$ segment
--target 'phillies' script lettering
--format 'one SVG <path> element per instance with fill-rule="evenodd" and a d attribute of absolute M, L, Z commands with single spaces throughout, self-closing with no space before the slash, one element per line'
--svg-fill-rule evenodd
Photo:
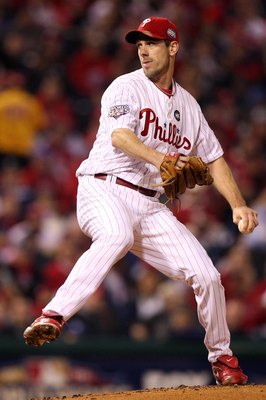
<path fill-rule="evenodd" d="M 154 138 L 172 145 L 179 149 L 182 147 L 183 149 L 188 150 L 191 148 L 191 142 L 185 137 L 181 137 L 178 129 L 175 124 L 169 123 L 168 125 L 168 129 L 164 128 L 159 125 L 159 120 L 155 113 L 152 109 L 146 108 L 140 111 L 140 119 L 145 118 L 144 123 L 144 128 L 141 133 L 142 136 L 147 136 L 149 132 L 153 125 Z"/>

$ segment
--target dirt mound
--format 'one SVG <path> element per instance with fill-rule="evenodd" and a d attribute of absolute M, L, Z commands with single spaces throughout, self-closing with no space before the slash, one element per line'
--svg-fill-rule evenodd
<path fill-rule="evenodd" d="M 266 400 L 266 385 L 253 385 L 239 386 L 235 385 L 226 387 L 218 386 L 196 386 L 190 387 L 184 386 L 180 386 L 176 388 L 166 388 L 132 391 L 95 394 L 94 393 L 83 395 L 76 394 L 70 397 L 62 396 L 64 397 L 46 397 L 42 400 L 56 400 L 60 399 L 65 400 L 130 400 L 205 400 L 223 400 L 227 399 L 234 400 Z M 30 399 L 34 400 L 38 399 Z"/>

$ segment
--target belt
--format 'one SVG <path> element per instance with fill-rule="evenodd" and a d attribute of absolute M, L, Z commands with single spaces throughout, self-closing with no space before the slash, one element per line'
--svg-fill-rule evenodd
<path fill-rule="evenodd" d="M 156 191 L 138 186 L 138 185 L 133 184 L 120 178 L 116 177 L 116 181 L 115 179 L 116 184 L 124 186 L 136 191 L 137 191 L 140 193 L 150 197 L 154 197 L 157 195 L 157 191 Z M 108 174 L 98 173 L 94 175 L 95 178 L 103 180 L 106 180 Z"/>

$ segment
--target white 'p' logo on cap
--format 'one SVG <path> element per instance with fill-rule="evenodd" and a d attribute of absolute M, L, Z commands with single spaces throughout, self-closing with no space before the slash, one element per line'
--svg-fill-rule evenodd
<path fill-rule="evenodd" d="M 144 27 L 147 23 L 151 22 L 151 18 L 148 18 L 146 19 L 142 22 L 141 27 Z"/>

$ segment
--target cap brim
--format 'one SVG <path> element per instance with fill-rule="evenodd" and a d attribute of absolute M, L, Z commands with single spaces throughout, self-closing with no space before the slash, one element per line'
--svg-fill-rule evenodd
<path fill-rule="evenodd" d="M 135 31 L 130 31 L 125 35 L 125 39 L 128 43 L 132 44 L 136 44 L 137 41 L 141 39 L 141 37 L 146 38 L 152 38 L 160 40 L 164 40 L 166 38 L 162 38 L 161 36 L 150 33 L 152 32 L 147 31 L 143 31 L 133 30 Z"/>

